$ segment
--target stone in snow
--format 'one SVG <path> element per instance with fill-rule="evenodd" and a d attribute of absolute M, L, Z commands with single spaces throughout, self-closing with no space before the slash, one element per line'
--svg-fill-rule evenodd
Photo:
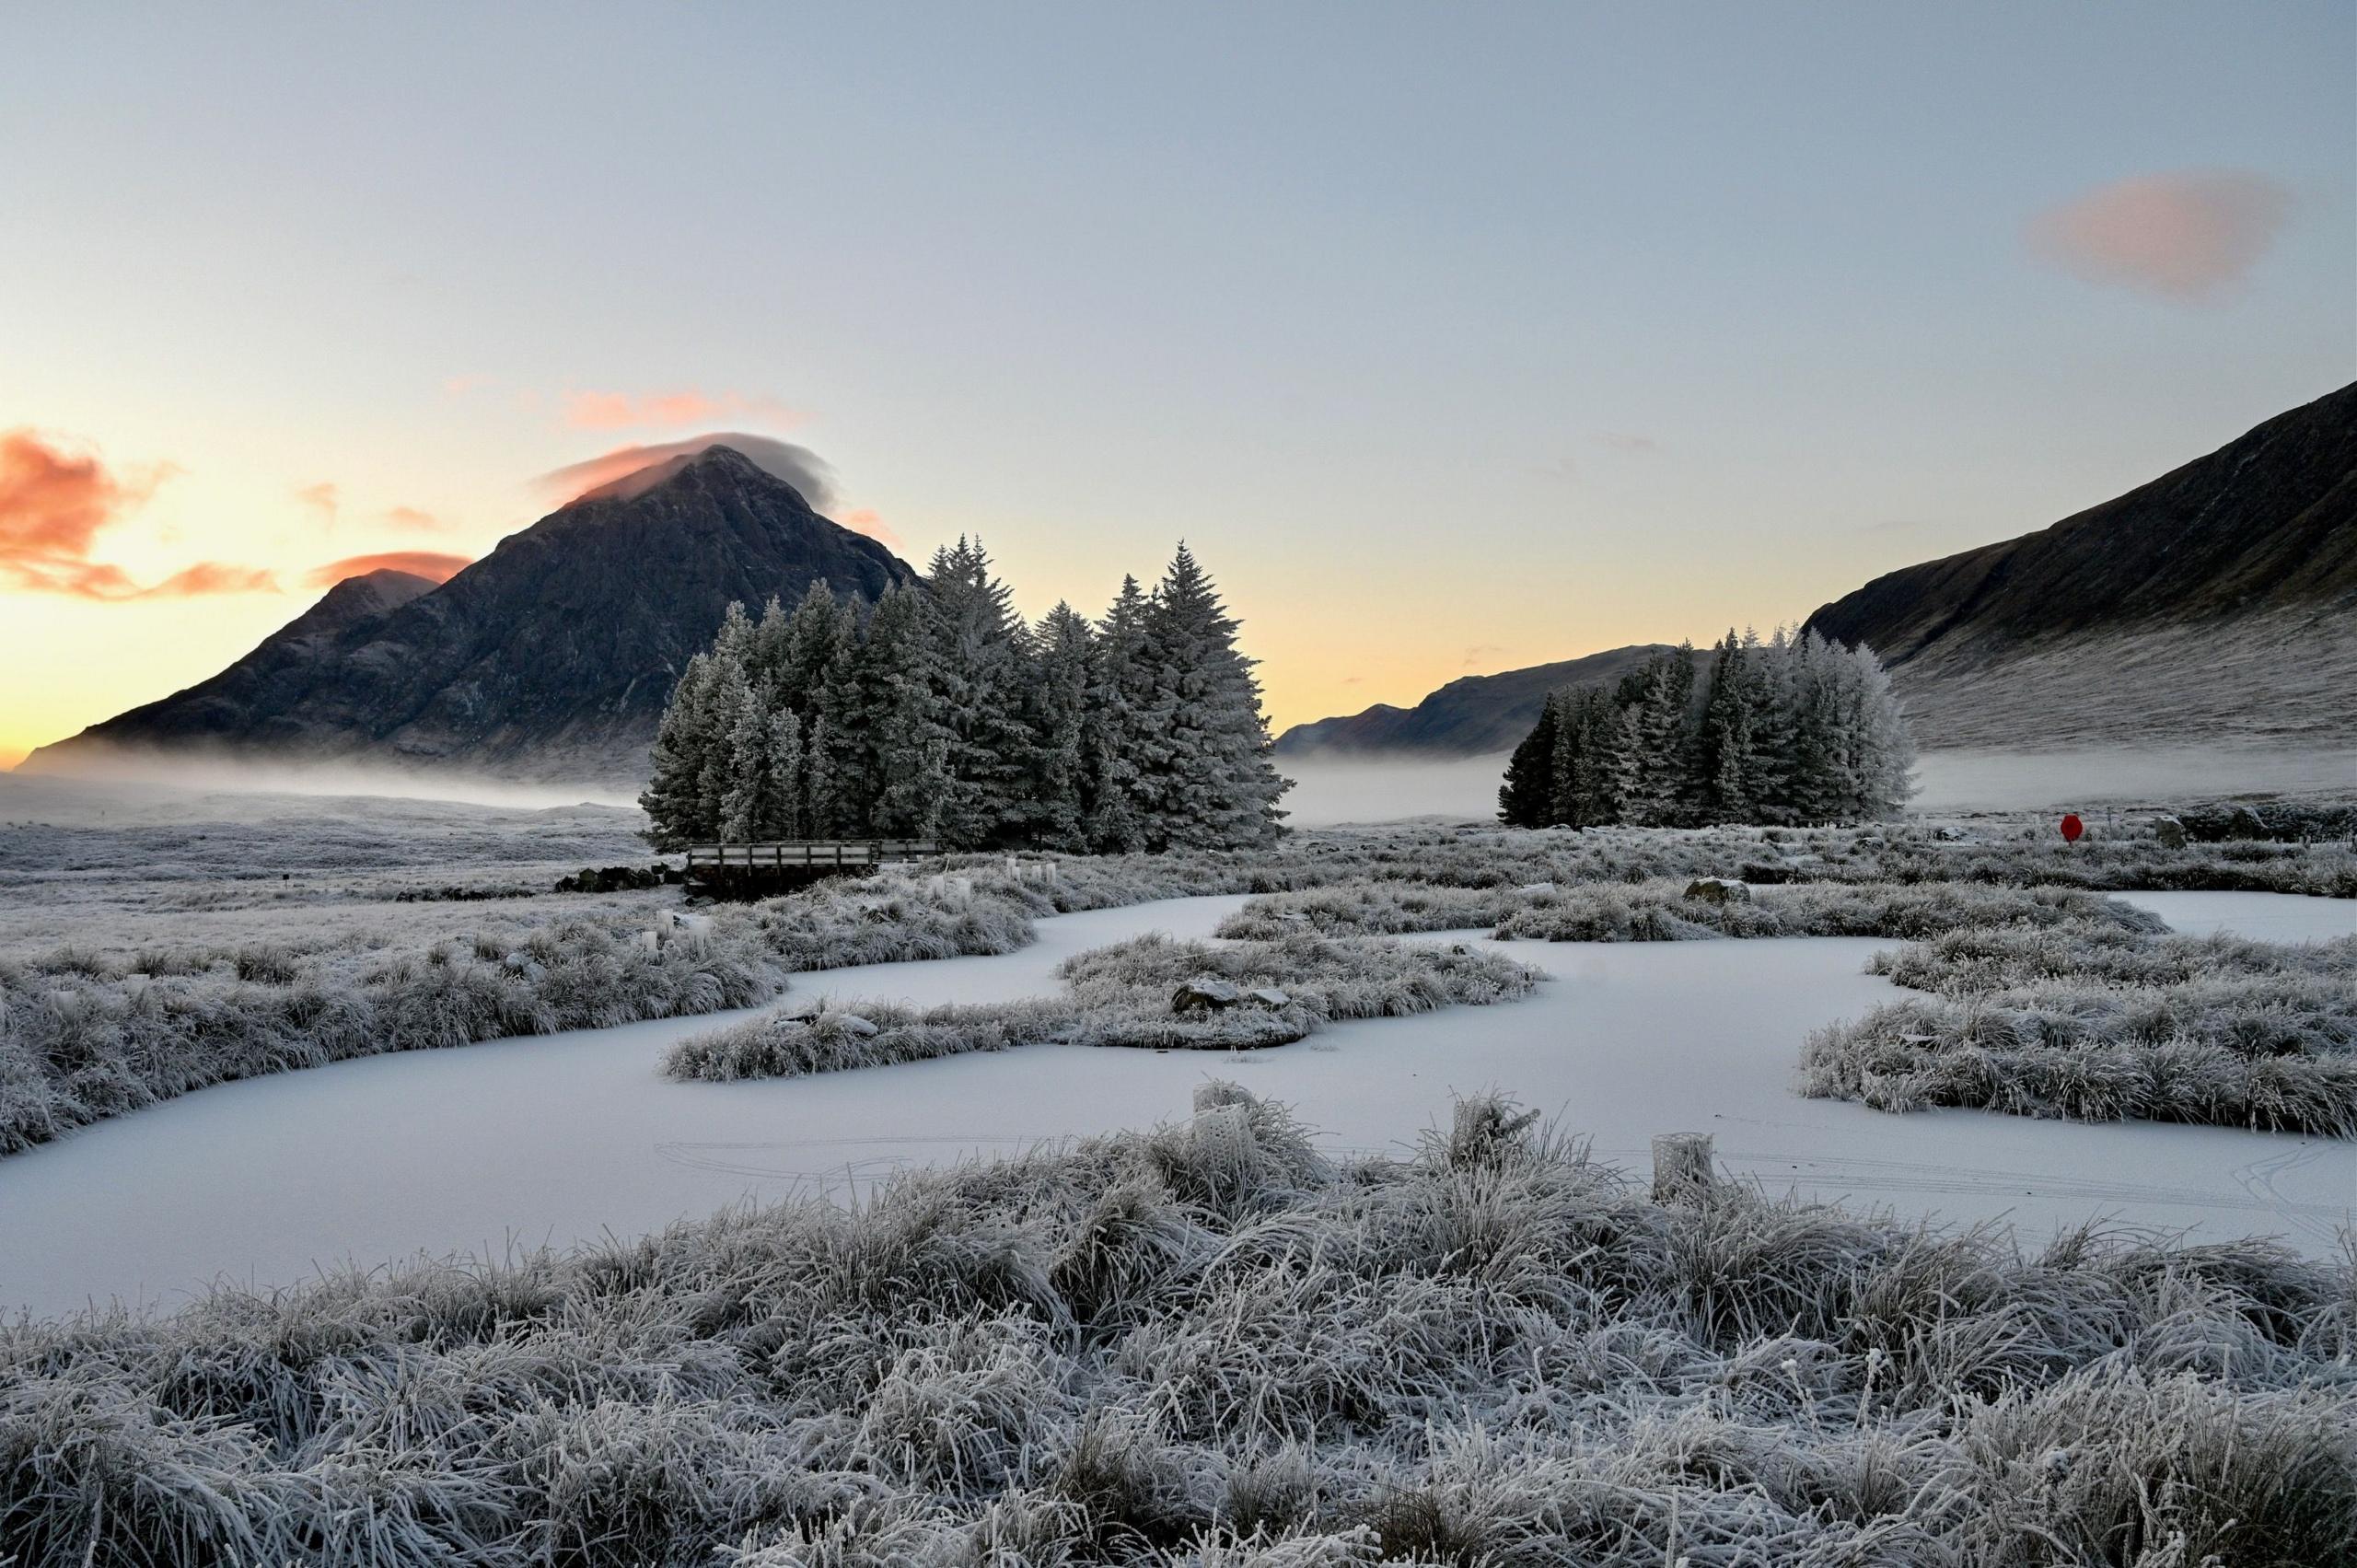
<path fill-rule="evenodd" d="M 879 1026 L 868 1018 L 858 1015 L 843 1014 L 837 1016 L 836 1025 L 844 1032 L 859 1038 L 870 1038 L 879 1033 Z"/>
<path fill-rule="evenodd" d="M 1244 999 L 1243 993 L 1234 983 L 1213 977 L 1199 977 L 1181 985 L 1173 995 L 1172 1009 L 1174 1014 L 1183 1015 L 1196 1012 L 1223 1011 L 1240 1005 Z"/>
<path fill-rule="evenodd" d="M 1705 877 L 1696 879 L 1689 884 L 1683 895 L 1687 899 L 1719 904 L 1752 902 L 1753 896 L 1750 888 L 1741 881 L 1724 877 Z"/>
<path fill-rule="evenodd" d="M 2188 842 L 2188 834 L 2182 821 L 2173 816 L 2161 816 L 2153 822 L 2154 837 L 2164 848 L 2183 849 Z"/>
<path fill-rule="evenodd" d="M 1281 1010 L 1293 1005 L 1289 994 L 1283 989 L 1271 986 L 1253 988 L 1246 993 L 1246 999 L 1257 1005 L 1275 1010 Z"/>

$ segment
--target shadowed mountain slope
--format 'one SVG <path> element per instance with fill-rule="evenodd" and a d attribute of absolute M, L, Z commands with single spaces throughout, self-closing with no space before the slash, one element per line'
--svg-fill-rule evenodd
<path fill-rule="evenodd" d="M 1273 749 L 1278 754 L 1422 752 L 1447 755 L 1475 755 L 1510 750 L 1533 727 L 1547 694 L 1562 687 L 1610 686 L 1667 646 L 1642 644 L 1541 666 L 1453 680 L 1411 709 L 1378 703 L 1356 714 L 1329 718 L 1293 726 L 1277 738 Z M 1709 649 L 1697 655 L 1706 667 Z"/>
<path fill-rule="evenodd" d="M 2219 450 L 2038 532 L 1894 572 L 1817 610 L 1806 625 L 1830 638 L 1873 645 L 1889 664 L 1921 739 L 1933 745 L 2007 745 L 2237 738 L 2342 744 L 2357 737 L 2357 384 L 2268 421 Z"/>

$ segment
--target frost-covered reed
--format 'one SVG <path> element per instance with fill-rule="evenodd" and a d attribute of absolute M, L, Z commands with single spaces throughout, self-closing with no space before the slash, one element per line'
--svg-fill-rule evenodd
<path fill-rule="evenodd" d="M 2154 938 L 2099 926 L 2068 925 L 2039 930 L 1965 930 L 1875 958 L 1871 968 L 1931 996 L 1897 1002 L 1811 1035 L 1802 1056 L 1803 1092 L 1900 1111 L 1944 1104 L 2083 1120 L 2167 1120 L 2357 1138 L 2357 937 L 2314 945 L 2274 945 L 2229 936 Z"/>
<path fill-rule="evenodd" d="M 724 1081 L 802 1074 L 1041 1043 L 1157 1049 L 1247 1049 L 1295 1042 L 1331 1021 L 1417 1014 L 1449 1005 L 1492 1004 L 1526 996 L 1540 979 L 1538 971 L 1496 954 L 1467 947 L 1295 935 L 1277 941 L 1207 944 L 1152 935 L 1076 955 L 1060 968 L 1063 995 L 996 1004 L 950 1004 L 920 1010 L 888 1003 L 837 1002 L 813 1009 L 783 1008 L 690 1036 L 666 1053 L 665 1071 L 680 1079 Z M 1206 977 L 1226 982 L 1242 993 L 1237 1005 L 1219 1010 L 1173 1011 L 1178 988 Z"/>
<path fill-rule="evenodd" d="M 0 1560 L 26 1568 L 106 1563 L 516 1568 L 615 1563 L 792 1568 L 1021 1563 L 1626 1565 L 2328 1564 L 2357 1555 L 2357 1287 L 2348 1262 L 2309 1263 L 2260 1241 L 2206 1248 L 2079 1232 L 2026 1253 L 2004 1231 L 1926 1229 L 1715 1184 L 1664 1203 L 1498 1100 L 1473 1101 L 1411 1158 L 1329 1162 L 1283 1109 L 1208 1084 L 1189 1120 L 1017 1159 L 905 1176 L 856 1208 L 810 1199 L 561 1254 L 353 1272 L 266 1295 L 226 1287 L 170 1318 L 121 1312 L 0 1330 Z"/>

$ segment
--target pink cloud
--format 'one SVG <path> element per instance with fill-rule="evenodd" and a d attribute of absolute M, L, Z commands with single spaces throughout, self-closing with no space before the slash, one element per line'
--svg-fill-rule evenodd
<path fill-rule="evenodd" d="M 788 429 L 801 423 L 805 416 L 772 398 L 748 396 L 732 391 L 709 394 L 693 389 L 666 393 L 633 395 L 614 391 L 575 390 L 564 393 L 564 422 L 575 428 L 602 430 L 638 428 L 671 429 L 714 423 L 726 419 L 749 418 Z"/>
<path fill-rule="evenodd" d="M 386 521 L 393 527 L 406 530 L 428 532 L 441 530 L 445 525 L 436 516 L 421 509 L 405 505 L 395 505 L 385 513 Z"/>
<path fill-rule="evenodd" d="M 2243 277 L 2266 253 L 2291 214 L 2293 197 L 2278 183 L 2256 173 L 2221 170 L 2181 172 L 2132 178 L 2104 185 L 2036 215 L 2026 226 L 2025 239 L 2034 255 L 2086 281 L 2126 287 L 2191 304 L 2210 300 Z"/>
<path fill-rule="evenodd" d="M 111 472 L 96 454 L 75 449 L 56 437 L 22 428 L 0 433 L 0 582 L 20 591 L 56 593 L 106 601 L 275 589 L 275 580 L 268 571 L 206 562 L 192 565 L 155 585 L 143 587 L 118 565 L 91 559 L 99 533 L 145 503 L 158 486 L 179 470 L 168 462 L 124 473 Z"/>
<path fill-rule="evenodd" d="M 322 482 L 297 489 L 293 493 L 296 500 L 318 514 L 323 526 L 333 527 L 341 505 L 338 486 L 331 482 Z"/>
<path fill-rule="evenodd" d="M 468 556 L 421 551 L 396 551 L 351 556 L 322 565 L 307 574 L 305 580 L 311 587 L 327 587 L 349 578 L 379 570 L 396 570 L 443 583 L 472 563 Z"/>
<path fill-rule="evenodd" d="M 843 513 L 837 520 L 844 527 L 896 549 L 902 547 L 902 540 L 891 528 L 884 522 L 877 512 L 869 508 L 855 508 Z"/>

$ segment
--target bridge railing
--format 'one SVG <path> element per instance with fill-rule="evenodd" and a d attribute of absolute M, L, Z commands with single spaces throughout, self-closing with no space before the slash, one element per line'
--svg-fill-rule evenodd
<path fill-rule="evenodd" d="M 685 852 L 688 872 L 779 871 L 872 867 L 889 860 L 929 857 L 940 854 L 940 845 L 929 840 L 872 839 L 868 840 L 807 840 L 690 845 Z"/>

